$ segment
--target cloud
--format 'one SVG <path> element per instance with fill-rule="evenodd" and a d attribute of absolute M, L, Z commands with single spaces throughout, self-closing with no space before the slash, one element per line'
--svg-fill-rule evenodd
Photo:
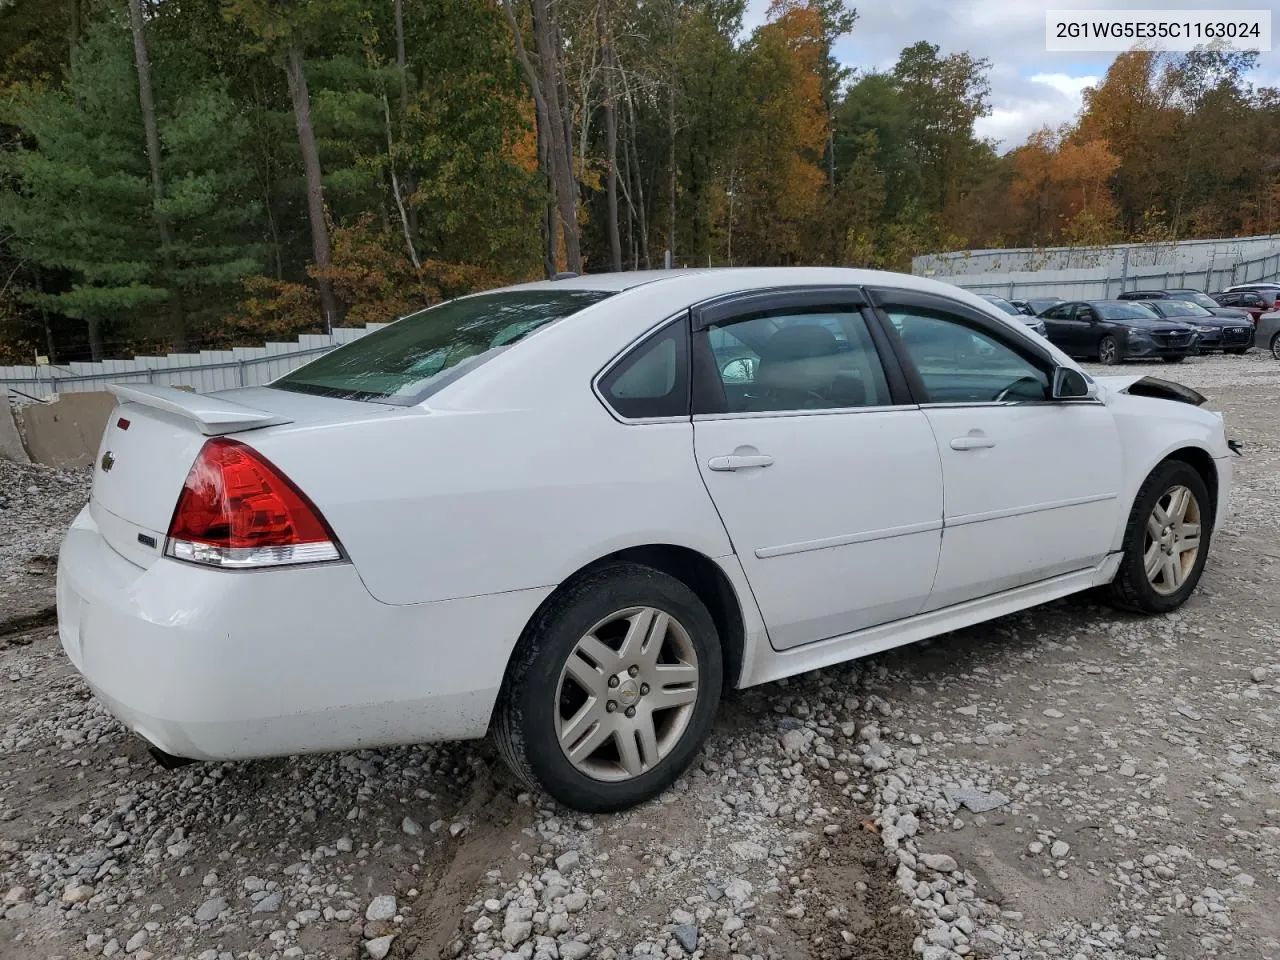
<path fill-rule="evenodd" d="M 859 11 L 852 33 L 838 42 L 834 53 L 844 64 L 860 72 L 890 70 L 901 50 L 922 39 L 938 45 L 943 54 L 964 51 L 989 60 L 992 114 L 978 122 L 978 134 L 995 138 L 1003 151 L 1018 145 L 1029 133 L 1046 124 L 1053 127 L 1072 121 L 1080 109 L 1082 89 L 1099 81 L 1114 55 L 1049 52 L 1045 49 L 1045 15 L 1048 10 L 1071 7 L 1119 10 L 1157 7 L 1172 12 L 1218 6 L 1205 0 L 1161 0 L 1160 4 L 1115 0 L 932 0 L 849 0 Z M 1275 84 L 1280 75 L 1280 45 L 1275 51 L 1261 54 L 1255 85 Z M 769 0 L 749 0 L 743 26 L 747 31 L 764 22 Z"/>
<path fill-rule="evenodd" d="M 1097 84 L 1099 77 L 1095 74 L 1076 75 L 1055 72 L 1034 74 L 1024 79 L 1006 79 L 997 86 L 993 79 L 993 106 L 991 114 L 980 119 L 975 126 L 978 136 L 993 138 L 1002 152 L 1023 143 L 1029 134 L 1044 126 L 1055 128 L 1074 119 L 1081 107 L 1083 89 Z"/>

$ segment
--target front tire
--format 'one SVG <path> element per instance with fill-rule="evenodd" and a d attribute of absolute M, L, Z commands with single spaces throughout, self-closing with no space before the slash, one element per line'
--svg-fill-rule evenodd
<path fill-rule="evenodd" d="M 1115 365 L 1121 362 L 1121 353 L 1119 345 L 1115 337 L 1110 335 L 1106 335 L 1099 341 L 1098 350 L 1099 361 L 1105 365 Z"/>
<path fill-rule="evenodd" d="M 1167 613 L 1181 606 L 1197 586 L 1205 564 L 1212 531 L 1213 507 L 1205 481 L 1195 469 L 1185 462 L 1170 460 L 1158 465 L 1140 487 L 1127 523 L 1123 546 L 1123 559 L 1110 589 L 1112 602 L 1120 608 L 1150 614 Z"/>
<path fill-rule="evenodd" d="M 564 805 L 583 812 L 612 812 L 633 806 L 659 795 L 688 768 L 711 730 L 720 697 L 723 671 L 720 638 L 707 608 L 686 584 L 656 569 L 633 563 L 614 563 L 591 572 L 563 588 L 528 626 L 515 651 L 495 710 L 494 739 L 501 755 L 519 779 L 543 790 Z"/>
<path fill-rule="evenodd" d="M 1280 333 L 1276 333 L 1273 337 L 1270 343 L 1270 350 L 1273 358 L 1280 360 Z"/>

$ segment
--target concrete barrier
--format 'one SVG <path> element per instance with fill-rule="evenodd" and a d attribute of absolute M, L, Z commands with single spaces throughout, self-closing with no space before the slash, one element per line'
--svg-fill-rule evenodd
<path fill-rule="evenodd" d="M 53 403 L 32 403 L 17 409 L 26 443 L 26 449 L 32 461 L 45 465 L 63 467 L 87 466 L 93 462 L 111 412 L 116 404 L 116 397 L 107 391 L 61 394 Z"/>
<path fill-rule="evenodd" d="M 5 459 L 22 463 L 29 463 L 30 461 L 15 420 L 7 389 L 4 385 L 0 383 L 0 459 Z"/>

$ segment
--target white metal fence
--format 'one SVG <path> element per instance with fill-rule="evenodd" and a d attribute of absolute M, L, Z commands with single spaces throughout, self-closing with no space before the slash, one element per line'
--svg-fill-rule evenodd
<path fill-rule="evenodd" d="M 1124 245 L 1102 248 L 1059 248 L 1040 250 L 969 251 L 915 258 L 912 271 L 977 292 L 1015 298 L 1057 295 L 1066 299 L 1107 299 L 1137 289 L 1196 288 L 1211 294 L 1232 285 L 1258 281 L 1273 281 L 1280 277 L 1280 235 L 1233 240 L 1189 241 L 1178 244 Z"/>
<path fill-rule="evenodd" d="M 380 328 L 386 324 L 369 324 L 362 328 L 335 328 L 331 335 L 303 335 L 293 342 L 270 342 L 260 347 L 247 347 L 96 362 L 73 362 L 63 365 L 35 366 L 0 366 L 0 383 L 8 388 L 13 399 L 42 399 L 54 393 L 103 390 L 108 383 L 147 383 L 188 387 L 203 393 L 243 386 L 256 386 L 270 382 L 317 356 Z"/>
<path fill-rule="evenodd" d="M 975 250 L 925 255 L 913 258 L 913 273 L 924 276 L 951 276 L 1048 270 L 1105 269 L 1116 277 L 1127 270 L 1158 274 L 1163 271 L 1192 273 L 1214 268 L 1229 269 L 1233 264 L 1265 258 L 1280 250 L 1280 233 L 1241 238 L 1211 239 L 1158 243 L 1060 247 Z"/>

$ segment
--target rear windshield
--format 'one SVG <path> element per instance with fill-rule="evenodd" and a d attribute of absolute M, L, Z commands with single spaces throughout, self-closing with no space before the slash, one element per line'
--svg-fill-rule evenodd
<path fill-rule="evenodd" d="M 340 398 L 411 405 L 540 328 L 607 298 L 613 292 L 589 290 L 541 290 L 495 292 L 451 301 L 402 318 L 387 327 L 338 348 L 269 384 L 274 388 Z"/>
<path fill-rule="evenodd" d="M 1212 316 L 1211 312 L 1197 304 L 1185 299 L 1163 301 L 1166 316 L 1192 316 L 1203 317 Z"/>
<path fill-rule="evenodd" d="M 1138 319 L 1159 319 L 1158 315 L 1150 308 L 1134 302 L 1117 303 L 1100 305 L 1098 309 L 1104 319 L 1109 320 Z"/>

